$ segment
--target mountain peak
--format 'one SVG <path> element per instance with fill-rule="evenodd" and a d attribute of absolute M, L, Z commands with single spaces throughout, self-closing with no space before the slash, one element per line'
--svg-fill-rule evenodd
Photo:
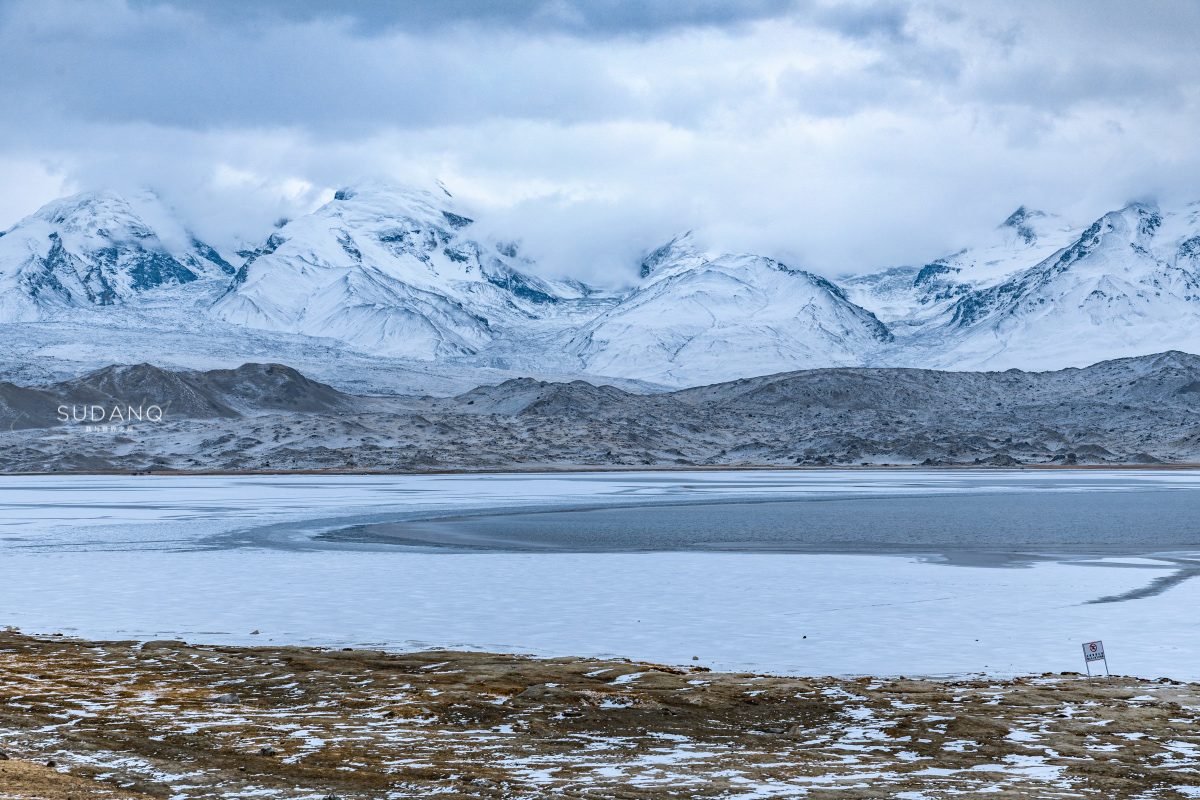
<path fill-rule="evenodd" d="M 418 199 L 428 203 L 437 204 L 450 202 L 452 197 L 439 182 L 429 186 L 424 186 L 381 178 L 371 178 L 342 186 L 334 193 L 334 201 L 372 202 L 382 200 L 410 200 Z"/>
<path fill-rule="evenodd" d="M 34 212 L 27 220 L 37 220 L 49 226 L 61 236 L 74 235 L 88 239 L 97 247 L 133 242 L 149 249 L 159 248 L 176 255 L 195 247 L 196 239 L 154 188 L 142 185 L 129 193 L 121 193 L 109 188 L 87 190 L 52 201 Z"/>
<path fill-rule="evenodd" d="M 1159 213 L 1159 206 L 1156 200 L 1150 199 L 1145 200 L 1137 200 L 1127 203 L 1121 211 L 1130 211 L 1140 214 L 1150 214 Z"/>
<path fill-rule="evenodd" d="M 998 226 L 1001 231 L 1006 231 L 1005 238 L 1012 242 L 1014 236 L 1016 242 L 1029 246 L 1034 245 L 1048 233 L 1063 227 L 1063 221 L 1056 215 L 1037 209 L 1032 209 L 1022 204 Z"/>
<path fill-rule="evenodd" d="M 1085 239 L 1089 237 L 1096 239 L 1110 232 L 1118 232 L 1121 238 L 1128 237 L 1132 241 L 1144 243 L 1153 237 L 1163 222 L 1163 216 L 1156 202 L 1152 201 L 1132 201 L 1120 209 L 1107 213 L 1094 223 L 1084 235 Z"/>
<path fill-rule="evenodd" d="M 1043 211 L 1029 208 L 1022 203 L 1002 224 L 1002 227 L 1018 228 L 1029 220 L 1049 216 Z"/>
<path fill-rule="evenodd" d="M 693 266 L 703 262 L 707 259 L 698 249 L 695 243 L 693 231 L 688 230 L 676 236 L 647 255 L 641 263 L 639 273 L 641 278 L 645 279 L 657 272 L 661 273 L 663 268 L 668 265 L 672 266 L 683 265 Z"/>
<path fill-rule="evenodd" d="M 457 230 L 472 224 L 474 220 L 463 213 L 458 203 L 440 186 L 430 188 L 378 179 L 372 179 L 341 187 L 336 191 L 333 199 L 315 211 L 312 217 L 325 219 L 334 218 L 355 226 L 391 222 L 398 224 L 409 224 L 415 222 L 422 226 Z"/>
<path fill-rule="evenodd" d="M 106 189 L 84 191 L 54 200 L 44 205 L 32 214 L 29 219 L 41 220 L 52 225 L 80 225 L 85 219 L 103 216 L 109 218 L 131 216 L 133 211 L 123 197 L 114 191 Z"/>

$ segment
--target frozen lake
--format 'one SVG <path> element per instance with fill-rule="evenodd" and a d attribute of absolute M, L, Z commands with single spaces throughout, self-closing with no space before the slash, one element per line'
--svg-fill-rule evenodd
<path fill-rule="evenodd" d="M 1132 491 L 1063 491 L 832 498 L 649 505 L 585 510 L 492 513 L 413 520 L 400 513 L 397 520 L 338 527 L 316 535 L 316 543 L 371 544 L 428 551 L 503 552 L 659 552 L 667 551 L 919 554 L 949 563 L 980 565 L 1022 565 L 1034 560 L 1092 555 L 1131 555 L 1200 548 L 1200 491 L 1146 490 Z"/>
<path fill-rule="evenodd" d="M 1103 638 L 1118 673 L 1200 679 L 1200 536 L 1200 474 L 1187 471 L 901 471 L 897 470 L 402 476 L 25 476 L 0 478 L 0 625 L 98 638 L 172 638 L 225 643 L 287 643 L 390 648 L 453 647 L 541 654 L 605 655 L 733 669 L 810 674 L 1009 674 L 1082 669 L 1080 642 Z"/>

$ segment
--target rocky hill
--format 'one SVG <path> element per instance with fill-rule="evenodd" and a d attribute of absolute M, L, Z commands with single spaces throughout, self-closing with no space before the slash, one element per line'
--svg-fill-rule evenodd
<path fill-rule="evenodd" d="M 290 367 L 274 364 L 246 364 L 236 369 L 199 372 L 174 372 L 146 364 L 127 366 L 112 366 L 74 379 L 43 387 L 22 387 L 0 382 L 0 413 L 4 427 L 10 430 L 57 428 L 64 431 L 93 424 L 111 426 L 158 422 L 147 417 L 161 417 L 171 421 L 229 419 L 270 411 L 329 414 L 364 408 L 365 401 L 309 379 Z"/>
<path fill-rule="evenodd" d="M 308 379 L 285 366 L 246 365 L 236 370 L 173 372 L 146 366 L 110 368 L 75 381 L 44 387 L 0 386 L 0 412 L 5 413 L 0 465 L 5 471 L 187 469 L 252 470 L 333 469 L 403 471 L 588 467 L 951 465 L 983 466 L 1200 463 L 1200 356 L 1169 352 L 1050 372 L 952 372 L 896 368 L 839 368 L 798 371 L 671 392 L 642 394 L 582 381 L 557 383 L 518 378 L 450 397 L 354 397 Z M 166 399 L 164 420 L 123 425 L 120 430 L 89 430 L 86 421 L 61 424 L 44 411 L 55 403 L 135 404 Z"/>

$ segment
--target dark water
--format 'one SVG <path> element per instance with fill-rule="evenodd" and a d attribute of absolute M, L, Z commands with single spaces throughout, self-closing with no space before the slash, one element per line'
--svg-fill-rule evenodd
<path fill-rule="evenodd" d="M 938 554 L 955 563 L 999 564 L 1067 554 L 1128 554 L 1200 550 L 1200 492 L 1183 490 L 1137 490 L 1113 492 L 1018 492 L 998 494 L 914 496 L 658 506 L 466 516 L 427 521 L 384 522 L 347 527 L 320 535 L 322 541 L 466 551 L 587 552 L 691 551 L 917 553 Z"/>

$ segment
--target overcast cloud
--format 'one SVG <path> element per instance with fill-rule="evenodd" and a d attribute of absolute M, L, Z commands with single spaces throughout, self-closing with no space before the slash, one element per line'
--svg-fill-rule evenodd
<path fill-rule="evenodd" d="M 960 248 L 1025 202 L 1084 222 L 1131 199 L 1200 200 L 1200 47 L 1200 3 L 1089 0 L 973 2 L 726 0 L 419 0 L 367 3 L 284 0 L 248 4 L 231 0 L 0 0 L 0 229 L 63 192 L 151 184 L 205 237 L 219 244 L 264 238 L 275 218 L 308 212 L 341 185 L 376 176 L 410 183 L 441 179 L 470 209 L 522 239 L 548 270 L 616 284 L 632 279 L 637 257 L 679 230 L 695 227 L 712 247 L 763 252 L 829 275 L 928 260 Z"/>

